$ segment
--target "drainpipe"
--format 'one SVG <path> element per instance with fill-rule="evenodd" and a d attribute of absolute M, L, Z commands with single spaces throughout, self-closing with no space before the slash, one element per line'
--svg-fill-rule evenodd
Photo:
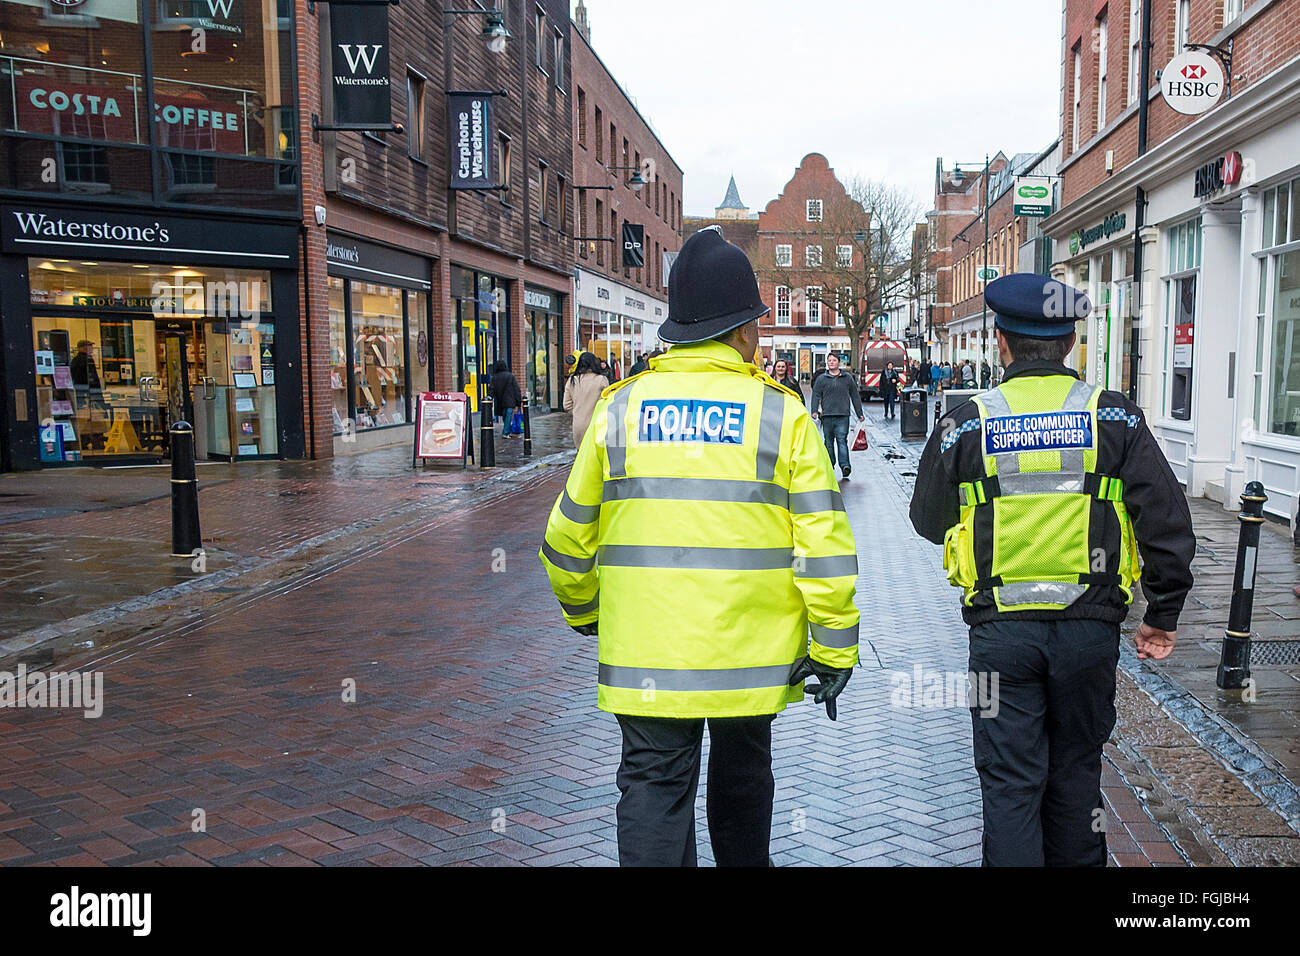
<path fill-rule="evenodd" d="M 1128 396 L 1135 404 L 1138 400 L 1138 380 L 1139 362 L 1138 341 L 1144 301 L 1142 230 L 1145 224 L 1146 197 L 1142 185 L 1137 185 L 1135 193 L 1134 251 L 1134 290 L 1132 298 L 1133 320 L 1130 324 L 1129 388 Z M 1149 82 L 1151 67 L 1151 40 L 1152 0 L 1142 0 L 1140 67 L 1141 82 L 1139 96 L 1137 154 L 1139 158 L 1147 151 L 1149 102 Z"/>

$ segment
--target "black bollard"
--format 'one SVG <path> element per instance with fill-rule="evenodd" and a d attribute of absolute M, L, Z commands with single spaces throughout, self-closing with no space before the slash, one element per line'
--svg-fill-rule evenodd
<path fill-rule="evenodd" d="M 529 407 L 529 399 L 525 394 L 522 399 L 523 454 L 526 458 L 532 456 L 532 444 Z"/>
<path fill-rule="evenodd" d="M 1267 497 L 1261 482 L 1253 481 L 1247 484 L 1241 496 L 1242 509 L 1239 515 L 1240 529 L 1234 576 L 1234 586 L 1228 625 L 1225 633 L 1216 680 L 1219 689 L 1243 689 L 1250 677 L 1251 622 L 1260 531 L 1264 519 L 1262 513 Z"/>
<path fill-rule="evenodd" d="M 172 520 L 172 556 L 177 557 L 192 557 L 195 551 L 201 549 L 201 538 L 198 507 L 194 438 L 193 427 L 186 421 L 176 421 L 170 428 Z"/>
<path fill-rule="evenodd" d="M 480 435 L 479 464 L 480 468 L 495 467 L 494 428 L 494 422 L 493 401 L 490 394 L 484 388 L 484 394 L 480 402 Z"/>

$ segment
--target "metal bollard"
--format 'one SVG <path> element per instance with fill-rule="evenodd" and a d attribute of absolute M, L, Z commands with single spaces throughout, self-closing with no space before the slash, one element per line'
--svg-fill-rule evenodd
<path fill-rule="evenodd" d="M 480 468 L 495 467 L 494 428 L 494 422 L 493 401 L 490 394 L 485 391 L 479 405 L 480 415 L 480 449 L 479 464 Z"/>
<path fill-rule="evenodd" d="M 1228 626 L 1225 633 L 1216 680 L 1219 689 L 1243 689 L 1250 677 L 1251 622 L 1260 531 L 1263 520 L 1263 505 L 1268 500 L 1261 482 L 1253 481 L 1247 484 L 1241 496 L 1242 510 L 1239 515 L 1240 529 L 1234 576 L 1234 584 Z"/>
<path fill-rule="evenodd" d="M 529 407 L 529 400 L 526 394 L 522 398 L 523 453 L 526 458 L 532 456 L 532 444 Z"/>
<path fill-rule="evenodd" d="M 193 427 L 186 421 L 177 421 L 170 426 L 172 521 L 172 556 L 177 557 L 192 557 L 195 551 L 201 548 Z"/>

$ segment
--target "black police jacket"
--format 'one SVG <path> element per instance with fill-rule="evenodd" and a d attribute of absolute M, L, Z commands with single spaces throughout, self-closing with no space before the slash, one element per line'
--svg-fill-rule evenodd
<path fill-rule="evenodd" d="M 1155 629 L 1176 630 L 1178 618 L 1193 582 L 1190 566 L 1196 546 L 1186 497 L 1138 407 L 1117 391 L 1102 391 L 1098 408 L 1119 407 L 1125 410 L 1126 420 L 1099 420 L 1097 471 L 1124 480 L 1123 499 L 1134 525 L 1142 567 L 1141 584 L 1148 602 L 1144 620 Z M 946 451 L 940 451 L 943 437 L 980 414 L 976 405 L 968 400 L 953 410 L 933 432 L 922 454 L 910 509 L 912 525 L 924 538 L 941 545 L 949 528 L 959 522 L 959 484 L 984 476 L 980 428 L 962 433 Z M 1052 620 L 1066 618 L 1089 618 L 1120 623 L 1128 615 L 1123 593 L 1118 586 L 1092 586 L 1072 606 L 1060 611 L 999 612 L 989 596 L 977 596 L 972 607 L 963 607 L 963 616 L 969 627 L 994 619 Z M 1007 367 L 1004 381 L 1017 376 L 1077 375 L 1061 363 L 1042 361 L 1016 362 Z"/>

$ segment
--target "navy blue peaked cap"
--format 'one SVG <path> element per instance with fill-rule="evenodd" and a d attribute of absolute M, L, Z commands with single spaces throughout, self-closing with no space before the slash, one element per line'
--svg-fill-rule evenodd
<path fill-rule="evenodd" d="M 1007 332 L 1037 338 L 1053 338 L 1063 336 L 1075 331 L 1075 323 L 1087 317 L 1092 308 L 1087 295 L 1060 281 L 1044 275 L 1029 273 L 1013 273 L 994 280 L 984 289 L 987 307 L 995 313 L 996 326 Z"/>

